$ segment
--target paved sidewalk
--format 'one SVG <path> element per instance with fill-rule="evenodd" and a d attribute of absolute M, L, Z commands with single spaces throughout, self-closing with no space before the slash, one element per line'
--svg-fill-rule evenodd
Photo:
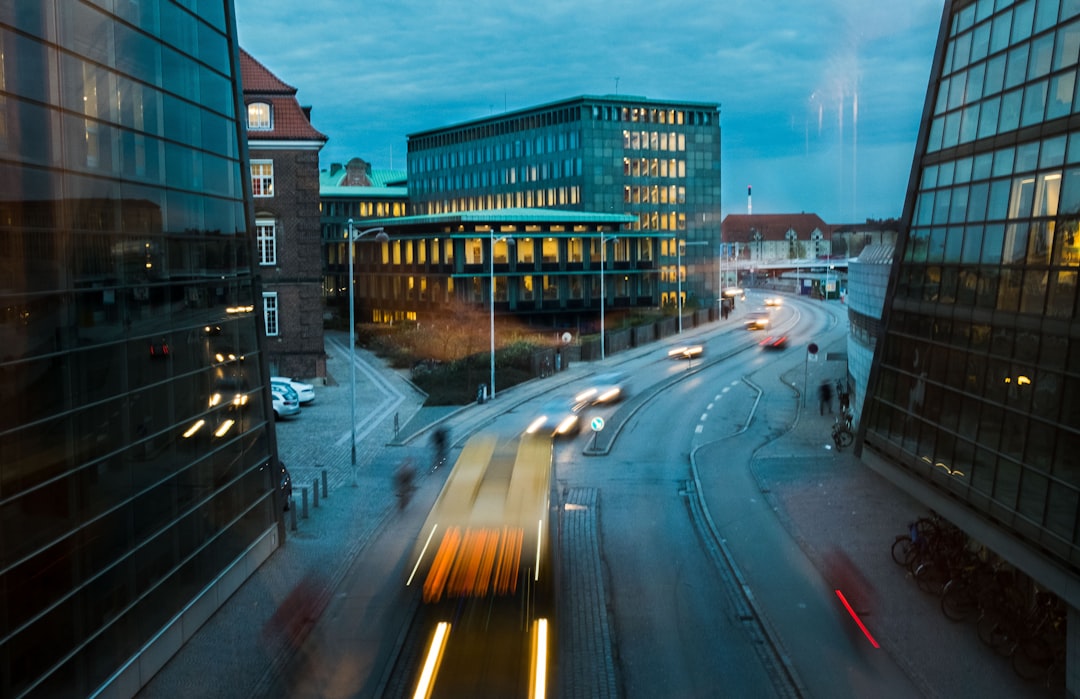
<path fill-rule="evenodd" d="M 397 429 L 416 418 L 425 397 L 396 372 L 384 369 L 381 360 L 360 350 L 363 363 L 356 366 L 357 467 L 353 469 L 350 448 L 349 367 L 345 350 L 349 340 L 342 334 L 327 333 L 328 371 L 330 378 L 326 386 L 316 386 L 316 400 L 303 408 L 300 417 L 276 422 L 279 451 L 293 478 L 297 529 L 290 529 L 292 511 L 286 515 L 286 541 L 136 695 L 141 699 L 256 697 L 268 668 L 283 664 L 292 652 L 289 638 L 275 629 L 274 615 L 288 598 L 289 608 L 301 593 L 302 618 L 291 620 L 306 624 L 317 618 L 352 562 L 395 508 L 392 480 L 399 458 L 413 453 L 419 459 L 427 447 L 385 449 L 397 437 Z M 327 496 L 314 508 L 314 487 L 326 472 Z M 308 518 L 303 519 L 302 488 L 308 491 Z"/>
<path fill-rule="evenodd" d="M 845 366 L 840 362 L 813 363 L 806 378 L 801 357 L 796 366 L 777 366 L 776 383 L 762 386 L 763 390 L 793 397 L 801 394 L 804 384 L 811 389 L 803 408 L 798 400 L 790 400 L 789 429 L 757 453 L 750 466 L 763 494 L 792 537 L 827 580 L 830 557 L 839 551 L 851 561 L 870 590 L 872 602 L 865 620 L 879 642 L 927 697 L 1051 697 L 1050 691 L 1022 680 L 1011 670 L 1010 659 L 1000 657 L 980 641 L 973 624 L 954 624 L 941 613 L 939 598 L 922 593 L 906 571 L 891 560 L 891 547 L 896 535 L 903 533 L 909 520 L 927 513 L 926 508 L 863 464 L 847 449 L 839 453 L 830 442 L 834 414 L 819 415 L 816 388 L 822 380 L 841 378 Z M 844 353 L 846 338 L 822 350 Z"/>

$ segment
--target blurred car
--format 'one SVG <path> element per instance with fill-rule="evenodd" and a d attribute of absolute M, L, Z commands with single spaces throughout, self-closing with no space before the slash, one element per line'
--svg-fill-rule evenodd
<path fill-rule="evenodd" d="M 625 398 L 629 390 L 629 376 L 622 372 L 613 372 L 595 375 L 590 382 L 590 386 L 575 396 L 575 402 L 580 405 L 597 405 L 617 402 Z"/>
<path fill-rule="evenodd" d="M 298 395 L 292 388 L 285 384 L 277 383 L 271 383 L 272 398 L 274 414 L 276 419 L 280 419 L 294 416 L 300 413 L 300 407 Z"/>
<path fill-rule="evenodd" d="M 744 318 L 744 325 L 749 330 L 762 330 L 767 328 L 770 323 L 770 317 L 768 311 L 761 310 L 748 313 Z"/>
<path fill-rule="evenodd" d="M 668 358 L 673 359 L 691 359 L 702 354 L 704 349 L 702 345 L 698 344 L 694 345 L 686 345 L 673 348 L 668 351 Z"/>
<path fill-rule="evenodd" d="M 759 342 L 759 346 L 765 349 L 782 349 L 786 347 L 788 339 L 786 335 L 771 335 Z"/>
<path fill-rule="evenodd" d="M 545 403 L 541 408 L 541 414 L 533 420 L 525 430 L 526 434 L 548 434 L 553 437 L 570 436 L 578 434 L 581 429 L 581 417 L 575 407 L 567 402 L 555 400 Z"/>
<path fill-rule="evenodd" d="M 292 388 L 297 393 L 298 399 L 301 405 L 308 403 L 314 400 L 315 394 L 313 385 L 297 381 L 297 380 L 284 377 L 272 376 L 270 378 L 271 383 L 281 383 L 286 384 Z"/>
<path fill-rule="evenodd" d="M 774 307 L 783 305 L 783 301 L 782 297 L 772 296 L 774 297 L 768 297 L 764 299 L 764 304 L 769 307 Z"/>

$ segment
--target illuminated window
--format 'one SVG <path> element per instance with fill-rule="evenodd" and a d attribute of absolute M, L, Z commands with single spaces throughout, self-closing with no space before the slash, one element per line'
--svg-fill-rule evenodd
<path fill-rule="evenodd" d="M 273 160 L 251 160 L 251 174 L 253 197 L 270 197 L 274 196 L 273 186 L 274 182 Z"/>
<path fill-rule="evenodd" d="M 249 130 L 269 130 L 272 128 L 271 123 L 271 108 L 269 104 L 260 102 L 256 102 L 248 105 L 247 110 L 248 111 L 247 124 Z"/>

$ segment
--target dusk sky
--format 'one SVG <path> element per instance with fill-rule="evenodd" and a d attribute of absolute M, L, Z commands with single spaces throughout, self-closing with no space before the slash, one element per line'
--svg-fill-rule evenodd
<path fill-rule="evenodd" d="M 618 95 L 721 104 L 723 215 L 747 212 L 747 185 L 753 185 L 753 213 L 815 212 L 831 224 L 901 216 L 944 1 L 794 0 L 672 0 L 668 2 L 573 0 L 534 0 L 526 4 L 492 0 L 367 2 L 348 0 L 235 0 L 240 45 L 282 80 L 298 89 L 299 103 L 313 107 L 312 124 L 330 138 L 320 156 L 321 168 L 359 156 L 378 168 L 405 168 L 408 134 L 582 95 Z"/>

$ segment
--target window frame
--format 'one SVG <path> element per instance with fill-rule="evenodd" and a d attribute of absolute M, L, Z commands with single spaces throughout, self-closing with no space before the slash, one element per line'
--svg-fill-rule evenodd
<path fill-rule="evenodd" d="M 255 101 L 247 104 L 246 124 L 249 131 L 271 131 L 273 128 L 273 107 L 269 102 L 259 101 Z M 252 108 L 265 107 L 265 123 L 261 122 L 257 123 L 253 122 Z"/>
<path fill-rule="evenodd" d="M 278 266 L 277 256 L 276 233 L 277 223 L 275 219 L 269 218 L 256 218 L 256 238 L 258 258 L 260 266 Z M 264 231 L 269 229 L 269 235 L 264 235 Z M 264 241 L 268 241 L 268 246 L 264 246 Z"/>
<path fill-rule="evenodd" d="M 262 292 L 263 306 L 263 312 L 264 330 L 267 337 L 276 337 L 280 335 L 280 306 L 277 292 Z"/>
<path fill-rule="evenodd" d="M 271 159 L 250 160 L 250 172 L 252 192 L 253 198 L 270 198 L 274 197 L 274 161 Z M 257 173 L 257 169 L 265 166 L 269 166 L 268 174 Z"/>

